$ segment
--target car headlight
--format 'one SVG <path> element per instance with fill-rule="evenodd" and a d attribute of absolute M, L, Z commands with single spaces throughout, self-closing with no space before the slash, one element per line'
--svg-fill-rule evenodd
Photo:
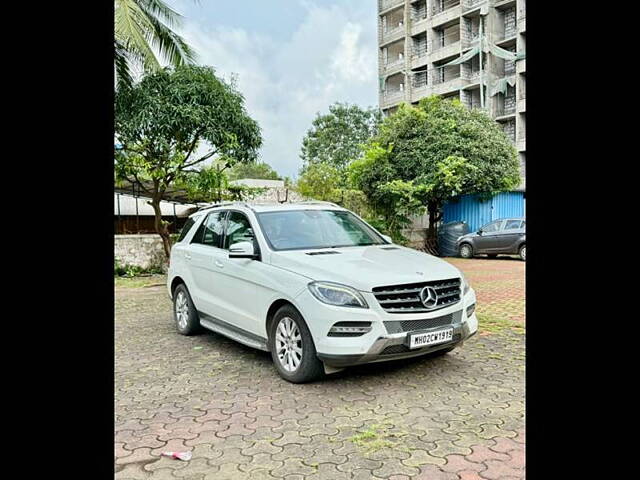
<path fill-rule="evenodd" d="M 312 282 L 307 285 L 312 294 L 320 301 L 329 305 L 362 308 L 368 308 L 368 305 L 362 295 L 356 290 L 348 286 L 331 282 Z"/>
<path fill-rule="evenodd" d="M 463 291 L 463 296 L 467 294 L 470 289 L 470 285 L 466 278 L 462 272 L 460 272 L 461 274 L 462 285 Z"/>

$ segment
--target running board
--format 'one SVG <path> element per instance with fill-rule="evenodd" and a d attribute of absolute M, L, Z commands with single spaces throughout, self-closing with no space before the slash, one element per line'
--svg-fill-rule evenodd
<path fill-rule="evenodd" d="M 216 333 L 220 334 L 240 343 L 250 347 L 265 351 L 269 351 L 266 340 L 258 336 L 234 326 L 205 314 L 198 312 L 200 317 L 200 325 L 205 328 Z"/>

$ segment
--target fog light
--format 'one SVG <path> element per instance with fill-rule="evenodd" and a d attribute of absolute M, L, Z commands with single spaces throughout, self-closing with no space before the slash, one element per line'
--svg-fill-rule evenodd
<path fill-rule="evenodd" d="M 470 317 L 474 313 L 476 304 L 475 303 L 467 307 L 466 311 L 467 313 L 467 317 Z"/>
<path fill-rule="evenodd" d="M 328 336 L 340 336 L 344 337 L 349 336 L 360 336 L 372 331 L 371 322 L 338 322 L 331 327 L 328 333 Z"/>

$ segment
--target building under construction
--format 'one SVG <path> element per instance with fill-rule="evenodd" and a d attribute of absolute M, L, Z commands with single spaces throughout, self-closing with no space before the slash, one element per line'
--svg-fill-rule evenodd
<path fill-rule="evenodd" d="M 380 107 L 385 114 L 392 113 L 401 102 L 416 104 L 421 98 L 435 94 L 450 98 L 457 98 L 469 108 L 484 108 L 500 125 L 519 151 L 523 182 L 519 190 L 524 190 L 526 157 L 526 97 L 525 80 L 526 21 L 525 0 L 378 0 L 379 45 Z"/>

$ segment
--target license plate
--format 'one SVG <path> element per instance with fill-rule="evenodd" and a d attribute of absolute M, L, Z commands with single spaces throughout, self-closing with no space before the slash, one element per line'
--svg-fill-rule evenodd
<path fill-rule="evenodd" d="M 441 330 L 433 332 L 416 334 L 410 336 L 410 341 L 409 348 L 412 349 L 438 344 L 446 342 L 451 341 L 453 337 L 453 328 L 449 328 L 447 329 Z"/>

